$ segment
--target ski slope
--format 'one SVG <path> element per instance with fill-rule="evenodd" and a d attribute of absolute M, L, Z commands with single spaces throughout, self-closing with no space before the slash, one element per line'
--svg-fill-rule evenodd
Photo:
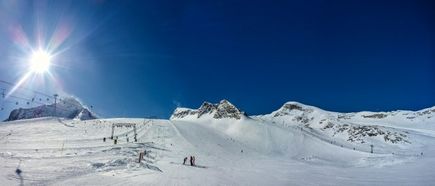
<path fill-rule="evenodd" d="M 17 185 L 21 183 L 25 185 L 433 185 L 435 178 L 432 174 L 435 170 L 435 131 L 427 129 L 423 132 L 408 127 L 407 132 L 414 143 L 405 147 L 409 153 L 395 153 L 396 146 L 384 146 L 382 151 L 375 150 L 373 154 L 359 148 L 358 144 L 346 143 L 331 143 L 328 135 L 296 126 L 285 126 L 265 120 L 246 118 L 235 120 L 229 118 L 213 119 L 205 117 L 201 119 L 167 120 L 157 120 L 124 118 L 81 121 L 52 118 L 43 118 L 0 123 L 0 185 Z M 116 146 L 110 138 L 113 123 L 134 123 L 137 127 L 138 142 L 133 141 L 133 127 L 115 127 L 115 136 L 119 136 Z M 196 157 L 196 167 L 182 165 L 183 158 L 192 155 Z M 139 151 L 147 151 L 144 161 L 138 163 Z M 18 168 L 23 171 L 20 176 L 14 172 Z"/>

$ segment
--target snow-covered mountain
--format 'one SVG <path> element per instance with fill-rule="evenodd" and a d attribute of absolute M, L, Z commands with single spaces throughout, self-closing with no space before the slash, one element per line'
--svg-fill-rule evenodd
<path fill-rule="evenodd" d="M 326 121 L 347 123 L 345 122 L 356 123 L 364 123 L 374 125 L 378 125 L 396 127 L 403 127 L 410 126 L 424 129 L 427 128 L 435 128 L 433 124 L 435 120 L 435 107 L 424 109 L 417 111 L 405 111 L 401 110 L 388 112 L 366 112 L 368 111 L 349 113 L 342 113 L 326 111 L 315 107 L 306 105 L 296 102 L 287 102 L 278 110 L 266 115 L 255 116 L 262 119 L 277 121 L 286 124 L 325 124 Z"/>
<path fill-rule="evenodd" d="M 172 115 L 170 119 L 176 119 L 199 118 L 212 118 L 216 119 L 229 118 L 239 120 L 246 116 L 245 113 L 226 100 L 222 100 L 217 104 L 213 104 L 208 102 L 204 102 L 198 109 L 182 108 L 177 108 Z"/>
<path fill-rule="evenodd" d="M 377 148 L 383 149 L 387 152 L 396 151 L 405 151 L 418 146 L 422 145 L 418 137 L 409 134 L 408 129 L 419 129 L 422 131 L 429 129 L 435 129 L 435 107 L 430 108 L 417 111 L 368 112 L 346 113 L 342 113 L 326 111 L 316 107 L 306 105 L 296 102 L 287 102 L 279 109 L 269 114 L 264 115 L 250 116 L 245 115 L 242 111 L 226 100 L 222 100 L 219 104 L 212 104 L 208 102 L 204 102 L 199 109 L 177 108 L 171 117 L 171 120 L 177 120 L 200 123 L 208 123 L 225 132 L 235 127 L 242 128 L 252 128 L 252 125 L 256 125 L 263 124 L 276 126 L 282 128 L 296 129 L 320 139 L 340 146 L 365 151 L 371 151 L 370 146 L 374 144 Z M 261 133 L 261 131 L 256 131 L 256 133 Z"/>
<path fill-rule="evenodd" d="M 342 113 L 332 112 L 295 102 L 289 102 L 270 114 L 255 116 L 246 116 L 239 108 L 224 100 L 217 104 L 205 103 L 198 109 L 176 109 L 170 120 L 137 118 L 122 118 L 100 119 L 86 121 L 52 118 L 43 118 L 6 122 L 0 124 L 0 176 L 0 182 L 4 185 L 16 185 L 23 182 L 27 185 L 112 185 L 116 184 L 133 185 L 369 185 L 375 183 L 382 185 L 433 185 L 434 181 L 435 148 L 434 107 L 415 112 L 410 111 Z M 183 159 L 195 155 L 196 165 L 183 164 Z M 17 164 L 24 174 L 16 176 Z M 143 153 L 143 160 L 139 162 L 138 157 Z M 80 115 L 86 115 L 87 111 L 83 110 Z"/>
<path fill-rule="evenodd" d="M 367 144 L 374 144 L 382 149 L 389 149 L 385 152 L 391 151 L 391 149 L 407 151 L 405 150 L 409 148 L 419 146 L 421 142 L 419 138 L 414 136 L 408 132 L 409 128 L 413 130 L 417 128 L 422 130 L 435 129 L 435 107 L 416 111 L 369 112 L 346 113 L 342 113 L 326 111 L 316 107 L 306 105 L 296 102 L 287 102 L 278 110 L 266 115 L 253 116 L 254 118 L 269 122 L 282 127 L 297 127 L 325 140 L 342 146 L 363 147 L 368 151 Z"/>
<path fill-rule="evenodd" d="M 50 105 L 44 105 L 36 107 L 30 108 L 23 108 L 15 109 L 11 112 L 9 116 L 5 121 L 11 121 L 24 119 L 28 119 L 44 117 L 58 117 L 70 119 L 86 120 L 95 119 L 98 117 L 76 99 L 72 97 L 68 97 L 60 101 L 55 105 L 54 103 Z"/>

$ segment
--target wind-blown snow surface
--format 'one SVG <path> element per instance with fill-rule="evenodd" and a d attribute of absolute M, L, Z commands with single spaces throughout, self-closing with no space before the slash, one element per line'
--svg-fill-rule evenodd
<path fill-rule="evenodd" d="M 435 133 L 432 120 L 423 119 L 417 114 L 409 112 L 410 117 L 417 116 L 412 120 L 390 118 L 395 112 L 385 113 L 386 117 L 374 118 L 373 113 L 356 113 L 344 114 L 334 113 L 292 102 L 285 105 L 279 110 L 268 115 L 249 117 L 231 107 L 229 103 L 222 103 L 210 107 L 199 118 L 196 111 L 192 109 L 194 115 L 179 115 L 168 120 L 128 119 L 112 119 L 80 121 L 46 118 L 0 123 L 0 181 L 1 185 L 31 184 L 54 185 L 433 185 L 435 181 Z M 119 136 L 117 145 L 109 138 L 103 143 L 103 137 L 110 137 L 113 123 L 137 123 L 138 142 L 133 142 L 133 127 L 115 127 L 115 136 Z M 196 156 L 197 167 L 181 165 L 183 158 L 192 155 Z M 146 150 L 145 161 L 138 163 L 138 152 Z M 389 139 L 402 134 L 407 135 L 400 141 L 393 142 Z M 15 172 L 17 165 L 23 171 L 21 179 Z M 370 144 L 374 144 L 374 154 L 370 153 Z M 353 139 L 362 139 L 364 143 L 358 140 L 348 141 L 351 135 Z M 220 116 L 231 116 L 215 118 L 217 110 Z M 391 136 L 384 138 L 389 131 Z M 183 112 L 187 109 L 177 109 Z M 401 117 L 403 113 L 396 113 Z"/>

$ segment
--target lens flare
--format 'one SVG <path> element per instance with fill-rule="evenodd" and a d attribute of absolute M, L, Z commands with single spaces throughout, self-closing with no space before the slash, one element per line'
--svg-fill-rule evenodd
<path fill-rule="evenodd" d="M 48 72 L 51 65 L 51 62 L 52 58 L 51 54 L 43 50 L 34 51 L 30 58 L 30 71 L 34 73 L 38 73 L 39 74 Z"/>

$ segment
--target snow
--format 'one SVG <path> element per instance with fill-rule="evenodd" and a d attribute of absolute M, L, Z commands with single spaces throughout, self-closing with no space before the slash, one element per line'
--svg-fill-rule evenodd
<path fill-rule="evenodd" d="M 17 185 L 21 182 L 25 185 L 432 185 L 435 181 L 433 174 L 435 168 L 435 131 L 428 114 L 420 115 L 410 111 L 385 112 L 389 116 L 379 119 L 361 117 L 369 112 L 340 114 L 293 102 L 287 103 L 300 106 L 300 109 L 281 109 L 268 115 L 236 118 L 227 117 L 216 119 L 213 112 L 201 117 L 190 115 L 163 120 L 136 118 L 97 119 L 84 121 L 54 118 L 49 117 L 0 123 L 0 184 L 5 185 Z M 377 126 L 381 131 L 404 132 L 411 143 L 386 141 L 380 136 L 362 136 L 366 143 L 347 141 L 349 135 L 345 132 L 334 134 L 342 124 L 353 126 Z M 113 123 L 131 123 L 136 124 L 138 142 L 133 141 L 134 128 L 130 126 L 115 127 L 115 136 L 119 136 L 117 145 L 110 139 Z M 197 167 L 182 165 L 183 157 L 196 156 Z M 331 121 L 336 128 L 323 129 L 327 121 Z M 139 152 L 147 152 L 142 162 L 138 163 Z M 15 172 L 18 166 L 23 171 L 20 178 Z M 405 114 L 417 116 L 412 120 L 406 119 Z M 347 119 L 337 119 L 339 115 L 346 115 Z M 370 144 L 374 145 L 374 153 L 370 153 Z M 193 109 L 177 109 L 176 113 Z M 427 119 L 417 119 L 423 116 Z M 275 117 L 280 111 L 281 115 Z"/>
<path fill-rule="evenodd" d="M 11 121 L 23 119 L 28 119 L 46 117 L 59 117 L 72 119 L 85 120 L 95 119 L 97 118 L 94 113 L 93 113 L 79 101 L 73 97 L 67 97 L 66 99 L 60 100 L 55 104 L 47 105 L 42 105 L 37 107 L 29 108 L 21 108 L 13 110 L 6 121 Z"/>

